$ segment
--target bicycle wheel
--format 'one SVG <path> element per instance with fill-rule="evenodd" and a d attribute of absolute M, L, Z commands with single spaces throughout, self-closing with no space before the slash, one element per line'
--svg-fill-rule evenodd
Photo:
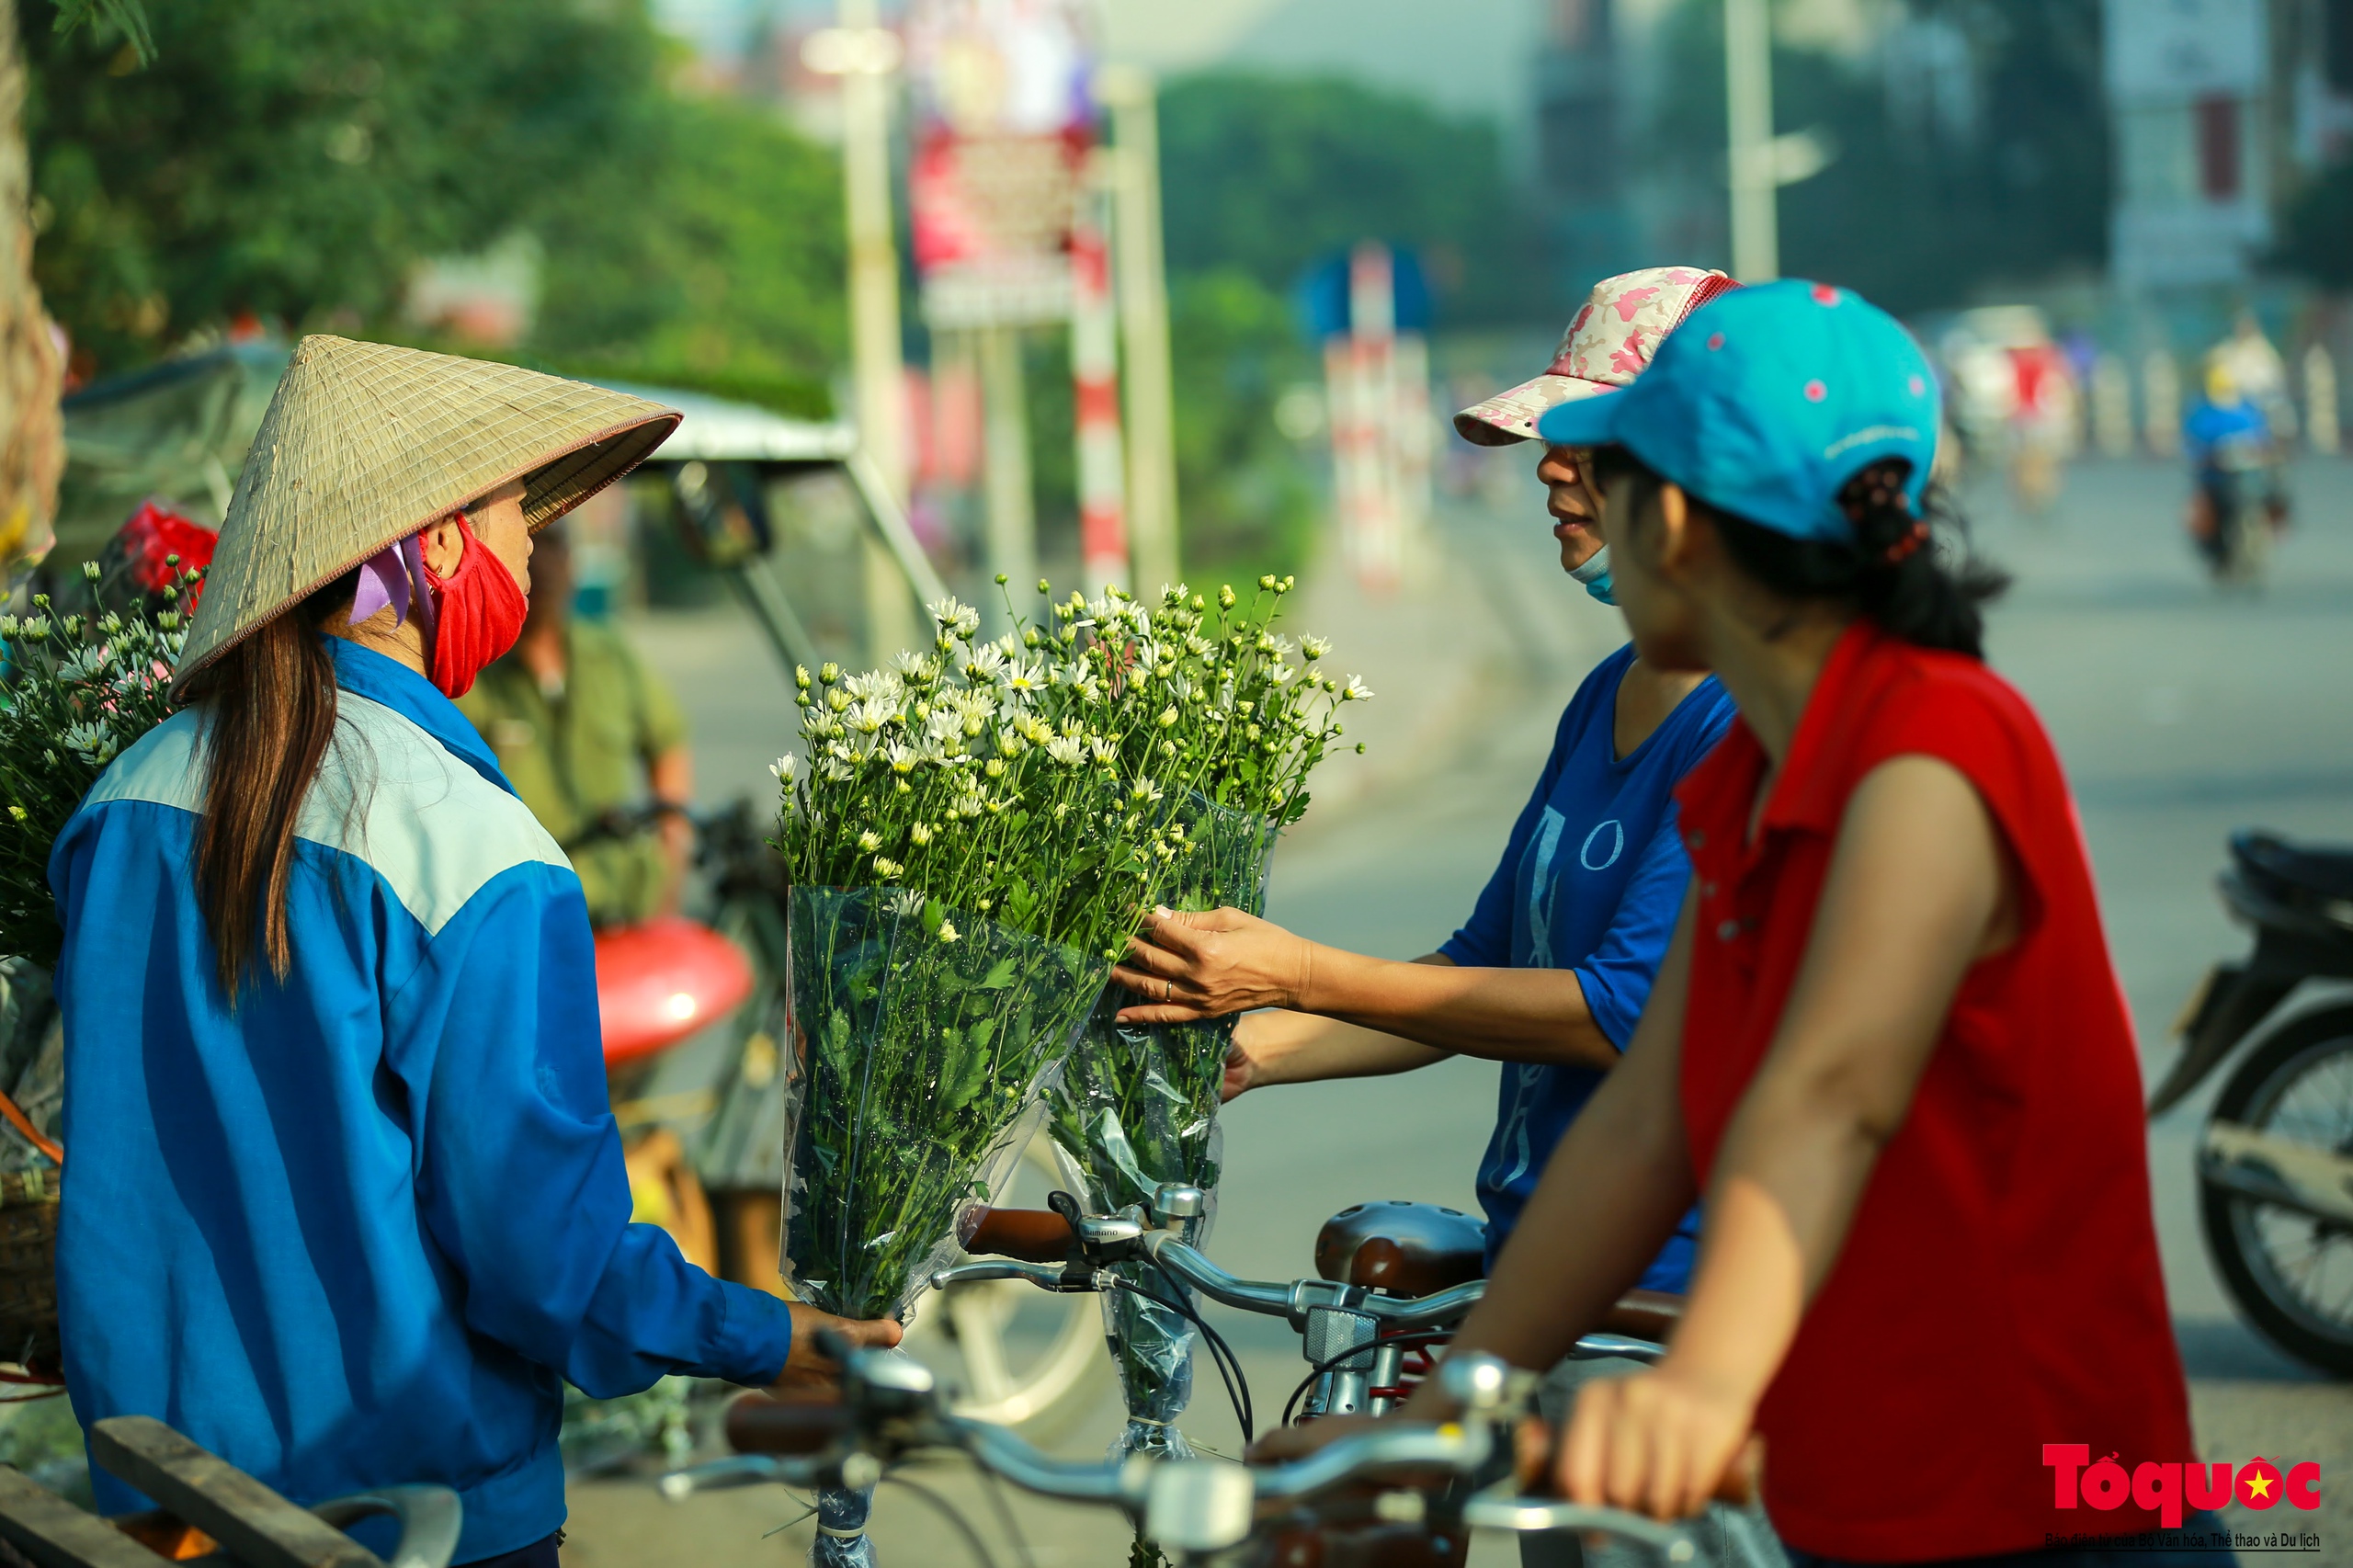
<path fill-rule="evenodd" d="M 1090 1294 L 1050 1294 L 1020 1281 L 995 1281 L 957 1287 L 921 1298 L 905 1347 L 960 1391 L 950 1408 L 958 1415 L 1005 1425 L 1029 1425 L 1033 1434 L 1057 1430 L 1088 1414 L 1101 1394 L 1108 1372 L 1098 1300 Z M 1010 1206 L 1042 1207 L 1045 1193 L 1059 1185 L 1050 1141 L 1041 1132 L 1026 1149 L 1003 1200 Z"/>
<path fill-rule="evenodd" d="M 2353 1222 L 2325 1219 L 2201 1179 L 2201 1213 L 2210 1250 L 2229 1290 L 2258 1330 L 2290 1355 L 2336 1377 L 2353 1378 Z M 2340 1157 L 2353 1157 L 2353 1009 L 2338 1008 L 2306 1017 L 2274 1034 L 2236 1070 L 2218 1098 L 2211 1120 Z"/>

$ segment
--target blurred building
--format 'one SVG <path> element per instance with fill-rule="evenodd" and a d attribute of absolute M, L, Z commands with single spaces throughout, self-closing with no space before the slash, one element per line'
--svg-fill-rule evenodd
<path fill-rule="evenodd" d="M 1624 131 L 1629 108 L 1620 87 L 1628 75 L 1615 22 L 1613 0 L 1548 0 L 1540 40 L 1532 61 L 1535 130 L 1532 175 L 1552 232 L 1562 299 L 1576 300 L 1597 279 L 1627 267 L 1635 239 L 1626 199 Z"/>
<path fill-rule="evenodd" d="M 2127 290 L 2238 283 L 2248 278 L 2274 241 L 2277 214 L 2302 180 L 2340 152 L 2353 131 L 2353 0 L 2103 0 L 2105 72 L 2116 160 L 2110 236 L 2112 277 Z"/>

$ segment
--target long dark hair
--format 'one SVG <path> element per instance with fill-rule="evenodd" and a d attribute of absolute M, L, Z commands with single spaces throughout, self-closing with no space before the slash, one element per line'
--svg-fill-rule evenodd
<path fill-rule="evenodd" d="M 195 887 L 212 945 L 220 985 L 232 1008 L 262 958 L 275 980 L 283 982 L 291 968 L 291 948 L 286 905 L 299 814 L 335 737 L 337 713 L 334 664 L 321 639 L 321 628 L 351 603 L 357 574 L 347 574 L 234 643 L 187 682 L 186 699 L 203 710 L 207 778 L 196 846 Z"/>
<path fill-rule="evenodd" d="M 1900 458 L 1870 465 L 1850 477 L 1837 501 L 1854 528 L 1852 541 L 1792 538 L 1690 497 L 1692 506 L 1711 520 L 1737 569 L 1768 590 L 1788 599 L 1844 601 L 1891 634 L 1917 645 L 1983 657 L 1984 607 L 2007 588 L 2009 576 L 1968 551 L 1966 524 L 1941 486 L 1931 483 L 1917 514 L 1904 493 L 1912 465 Z M 1626 449 L 1613 446 L 1595 454 L 1597 482 L 1607 490 L 1625 482 L 1630 517 L 1645 517 L 1665 480 Z"/>

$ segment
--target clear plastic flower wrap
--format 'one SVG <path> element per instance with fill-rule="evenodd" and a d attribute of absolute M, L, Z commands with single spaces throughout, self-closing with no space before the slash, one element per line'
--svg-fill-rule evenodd
<path fill-rule="evenodd" d="M 1164 1182 L 1193 1185 L 1211 1196 L 1212 1207 L 1182 1228 L 1188 1244 L 1206 1244 L 1222 1164 L 1222 1136 L 1217 1120 L 1225 1059 L 1233 1038 L 1233 1016 L 1183 1024 L 1122 1025 L 1115 1015 L 1134 998 L 1114 987 L 1099 999 L 1062 1074 L 1047 1092 L 1051 1129 L 1064 1177 L 1088 1212 L 1106 1212 L 1147 1200 Z M 1182 1315 L 1125 1290 L 1103 1296 L 1107 1332 L 1130 1418 L 1113 1450 L 1185 1457 L 1191 1449 L 1174 1424 L 1190 1403 L 1193 1329 Z M 1260 913 L 1277 826 L 1264 816 L 1223 808 L 1196 794 L 1186 797 L 1176 814 L 1193 850 L 1175 863 L 1163 900 L 1173 908 L 1198 910 L 1225 906 Z M 1120 1265 L 1114 1268 L 1151 1293 L 1168 1299 L 1180 1290 L 1175 1281 L 1144 1265 Z"/>
<path fill-rule="evenodd" d="M 795 887 L 788 905 L 789 1064 L 782 1274 L 798 1299 L 856 1320 L 902 1315 L 932 1272 L 953 1256 L 955 1219 L 969 1203 L 986 1200 L 1033 1127 L 1037 1104 L 1102 989 L 1108 962 L 897 889 Z"/>

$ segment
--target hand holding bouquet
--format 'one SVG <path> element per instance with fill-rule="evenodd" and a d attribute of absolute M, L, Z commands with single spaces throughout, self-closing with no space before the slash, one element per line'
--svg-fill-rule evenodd
<path fill-rule="evenodd" d="M 1169 861 L 1156 889 L 1158 902 L 1178 911 L 1260 910 L 1274 837 L 1307 808 L 1306 777 L 1343 733 L 1340 708 L 1371 696 L 1358 680 L 1326 673 L 1327 644 L 1312 636 L 1294 643 L 1273 628 L 1292 582 L 1267 576 L 1247 601 L 1226 586 L 1211 605 L 1176 588 L 1151 608 L 1130 601 L 1104 607 L 1092 619 L 1112 624 L 1103 645 L 1126 651 L 1115 698 L 1132 757 L 1172 781 L 1171 823 L 1185 853 Z M 1225 1017 L 1149 1023 L 1121 1022 L 1120 1004 L 1163 999 L 1118 994 L 1100 1002 L 1050 1096 L 1052 1132 L 1066 1177 L 1090 1212 L 1143 1203 L 1161 1183 L 1182 1182 L 1214 1192 L 1222 1172 L 1216 1109 L 1234 1020 Z M 1180 1455 L 1190 1450 L 1172 1423 L 1190 1400 L 1190 1329 L 1180 1315 L 1126 1290 L 1104 1297 L 1108 1330 L 1131 1420 L 1116 1449 Z M 1187 1241 L 1205 1240 L 1211 1215 L 1188 1224 Z M 1149 1290 L 1165 1291 L 1168 1281 L 1138 1278 Z"/>

